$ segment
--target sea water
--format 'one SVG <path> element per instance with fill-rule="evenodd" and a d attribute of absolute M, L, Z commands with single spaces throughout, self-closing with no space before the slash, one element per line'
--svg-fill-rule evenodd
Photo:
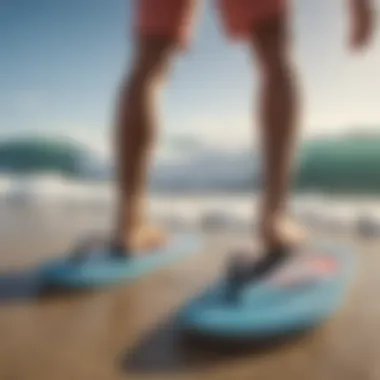
<path fill-rule="evenodd" d="M 111 217 L 115 207 L 115 185 L 110 181 L 99 182 L 68 179 L 55 174 L 46 173 L 42 175 L 24 176 L 19 177 L 4 175 L 0 176 L 0 202 L 3 207 L 11 208 L 26 207 L 36 213 L 62 212 L 102 214 L 104 218 Z M 159 194 L 151 193 L 149 197 L 151 216 L 156 219 L 171 219 L 180 221 L 184 224 L 193 224 L 208 215 L 217 218 L 234 220 L 247 223 L 256 216 L 260 196 L 256 193 L 199 193 L 187 194 L 183 193 L 173 194 Z M 380 213 L 380 201 L 373 198 L 364 198 L 329 196 L 316 193 L 310 194 L 293 194 L 291 203 L 294 215 L 308 220 L 315 223 L 348 224 L 353 223 L 355 219 L 362 215 L 370 215 L 374 220 Z"/>

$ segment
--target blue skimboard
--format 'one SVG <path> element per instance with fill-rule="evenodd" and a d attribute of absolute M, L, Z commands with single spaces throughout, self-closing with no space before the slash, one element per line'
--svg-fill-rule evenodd
<path fill-rule="evenodd" d="M 320 247 L 316 246 L 308 251 L 295 255 L 272 273 L 261 280 L 251 283 L 246 283 L 239 292 L 237 297 L 231 300 L 228 296 L 231 285 L 229 280 L 223 280 L 211 287 L 185 307 L 179 314 L 179 322 L 184 329 L 204 336 L 227 339 L 264 338 L 270 338 L 275 336 L 304 330 L 313 327 L 330 317 L 341 305 L 344 300 L 349 285 L 355 272 L 355 255 L 351 250 L 336 246 L 328 246 Z"/>
<path fill-rule="evenodd" d="M 55 260 L 43 266 L 40 270 L 40 277 L 43 283 L 47 285 L 52 285 L 70 288 L 82 288 L 97 287 L 109 285 L 123 281 L 130 281 L 161 268 L 177 260 L 183 259 L 199 250 L 201 245 L 201 237 L 194 235 L 181 234 L 173 236 L 164 248 L 150 252 L 144 252 L 144 254 L 128 257 L 113 257 L 107 251 L 91 252 L 88 258 L 80 261 L 71 260 L 67 258 Z"/>

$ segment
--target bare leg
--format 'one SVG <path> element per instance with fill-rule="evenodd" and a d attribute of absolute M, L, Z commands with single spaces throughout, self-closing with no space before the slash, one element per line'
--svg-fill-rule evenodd
<path fill-rule="evenodd" d="M 252 45 L 260 65 L 262 81 L 261 103 L 261 121 L 264 162 L 264 189 L 261 220 L 263 242 L 266 247 L 270 248 L 297 243 L 301 236 L 300 230 L 285 220 L 287 194 L 291 179 L 292 154 L 297 130 L 297 100 L 293 68 L 290 57 L 289 38 L 286 22 L 286 14 L 281 14 L 254 30 L 252 37 Z"/>
<path fill-rule="evenodd" d="M 158 119 L 157 111 L 159 98 L 164 82 L 169 70 L 170 63 L 174 55 L 174 43 L 167 39 L 146 37 L 138 40 L 135 58 L 129 78 L 122 85 L 118 107 L 115 146 L 117 154 L 118 196 L 117 224 L 115 240 L 125 248 L 150 249 L 164 243 L 164 235 L 146 225 L 145 215 L 146 189 L 151 153 L 154 146 L 157 129 Z"/>

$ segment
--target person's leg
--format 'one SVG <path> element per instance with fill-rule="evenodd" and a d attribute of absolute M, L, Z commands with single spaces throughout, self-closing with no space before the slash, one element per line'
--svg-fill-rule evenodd
<path fill-rule="evenodd" d="M 300 229 L 286 221 L 285 214 L 288 187 L 291 181 L 291 167 L 295 136 L 297 129 L 297 101 L 294 71 L 291 58 L 290 39 L 287 23 L 286 3 L 282 0 L 253 0 L 249 2 L 242 0 L 222 0 L 222 8 L 229 32 L 234 37 L 245 39 L 252 47 L 258 61 L 262 80 L 260 125 L 263 145 L 264 165 L 264 191 L 261 210 L 262 236 L 264 245 L 270 249 L 295 244 L 301 237 Z"/>
<path fill-rule="evenodd" d="M 297 109 L 298 105 L 295 72 L 292 62 L 289 31 L 287 27 L 287 17 L 286 12 L 279 12 L 252 30 L 251 43 L 254 52 L 259 63 L 261 76 L 261 104 L 260 121 L 264 162 L 263 160 L 264 188 L 261 213 L 262 235 L 265 245 L 271 248 L 281 246 L 291 246 L 298 243 L 302 236 L 301 230 L 286 218 L 288 192 L 292 178 L 292 161 L 297 129 Z"/>
<path fill-rule="evenodd" d="M 122 85 L 118 107 L 115 140 L 115 145 L 117 166 L 118 194 L 116 235 L 115 240 L 126 248 L 130 245 L 134 247 L 144 245 L 148 247 L 152 244 L 160 243 L 163 237 L 158 233 L 147 228 L 145 224 L 145 190 L 149 167 L 149 162 L 157 130 L 157 105 L 162 87 L 168 74 L 169 64 L 173 57 L 173 45 L 171 40 L 163 38 L 142 37 L 138 43 L 135 61 L 131 73 Z"/>
<path fill-rule="evenodd" d="M 129 75 L 122 84 L 119 99 L 116 126 L 115 144 L 117 165 L 118 193 L 117 215 L 115 237 L 115 244 L 120 245 L 125 249 L 151 249 L 163 244 L 165 240 L 163 234 L 147 226 L 145 218 L 146 188 L 151 153 L 154 145 L 158 121 L 158 103 L 162 88 L 168 75 L 170 66 L 178 46 L 183 40 L 184 35 L 187 31 L 187 18 L 191 10 L 192 0 L 139 0 L 136 50 L 131 70 Z"/>

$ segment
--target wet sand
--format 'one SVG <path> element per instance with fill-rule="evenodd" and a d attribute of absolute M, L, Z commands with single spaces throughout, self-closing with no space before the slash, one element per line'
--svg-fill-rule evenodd
<path fill-rule="evenodd" d="M 104 220 L 94 223 L 93 216 L 81 219 L 50 215 L 48 219 L 28 211 L 2 213 L 0 233 L 0 380 L 57 380 L 168 379 L 183 380 L 187 379 L 216 380 L 242 379 L 325 380 L 380 380 L 380 248 L 380 241 L 354 242 L 359 246 L 360 262 L 358 277 L 353 285 L 345 307 L 329 322 L 306 335 L 268 346 L 228 347 L 214 347 L 184 340 L 172 321 L 177 309 L 222 271 L 230 247 L 237 238 L 208 236 L 202 251 L 191 258 L 129 284 L 95 292 L 79 293 L 42 293 L 36 283 L 23 269 L 37 264 L 40 260 L 65 251 L 73 240 L 96 224 L 99 231 L 108 225 Z"/>

